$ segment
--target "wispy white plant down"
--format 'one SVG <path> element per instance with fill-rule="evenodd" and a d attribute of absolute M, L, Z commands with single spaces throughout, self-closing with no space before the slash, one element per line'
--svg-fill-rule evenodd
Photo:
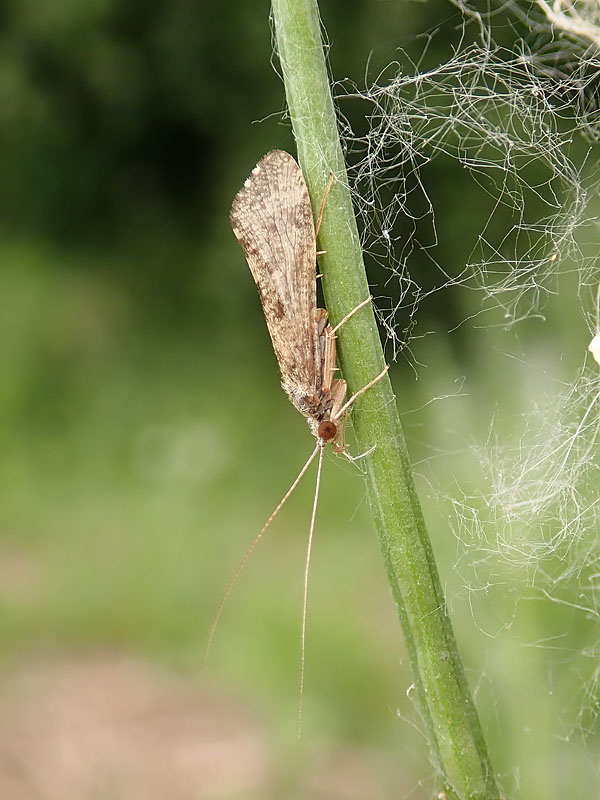
<path fill-rule="evenodd" d="M 416 65 L 404 52 L 367 86 L 338 87 L 338 103 L 362 101 L 369 120 L 367 132 L 358 136 L 346 128 L 346 146 L 355 160 L 351 178 L 363 231 L 364 248 L 388 277 L 378 305 L 390 355 L 409 352 L 412 340 L 423 333 L 416 324 L 421 309 L 434 293 L 466 289 L 480 297 L 468 323 L 482 330 L 482 346 L 490 347 L 494 329 L 512 328 L 533 317 L 543 320 L 546 304 L 557 301 L 558 282 L 567 274 L 580 300 L 581 323 L 590 333 L 573 362 L 573 374 L 555 379 L 556 391 L 531 397 L 531 406 L 508 427 L 497 426 L 503 409 L 490 412 L 488 440 L 468 446 L 482 483 L 475 489 L 459 489 L 449 500 L 454 510 L 456 536 L 471 568 L 464 582 L 468 592 L 486 589 L 508 569 L 521 574 L 525 593 L 549 599 L 600 623 L 600 401 L 600 323 L 598 319 L 599 250 L 599 183 L 597 143 L 600 139 L 600 110 L 597 84 L 600 71 L 600 4 L 594 0 L 499 4 L 483 13 L 472 4 L 455 0 L 462 14 L 462 36 L 448 62 L 429 64 L 427 47 Z M 466 247 L 469 257 L 461 263 L 442 260 L 440 221 L 449 212 L 428 189 L 428 170 L 439 160 L 457 163 L 480 202 L 484 222 Z M 596 690 L 600 633 L 587 652 L 589 671 L 581 677 L 582 692 L 572 724 L 589 732 L 595 719 L 595 706 L 588 702 Z M 495 43 L 494 26 L 499 14 L 520 33 L 510 46 Z M 422 284 L 423 264 L 435 278 Z M 460 196 L 452 213 L 461 214 Z M 556 375 L 562 354 L 556 352 Z"/>

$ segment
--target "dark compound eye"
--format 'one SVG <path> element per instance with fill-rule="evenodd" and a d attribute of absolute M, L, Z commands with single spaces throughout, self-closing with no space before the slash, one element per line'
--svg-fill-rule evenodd
<path fill-rule="evenodd" d="M 337 427 L 335 423 L 331 421 L 324 421 L 320 423 L 318 430 L 318 434 L 321 439 L 328 441 L 334 439 L 337 433 Z"/>

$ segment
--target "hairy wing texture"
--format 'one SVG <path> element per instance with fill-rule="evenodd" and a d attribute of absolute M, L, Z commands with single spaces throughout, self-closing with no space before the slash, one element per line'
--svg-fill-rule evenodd
<path fill-rule="evenodd" d="M 320 364 L 316 318 L 316 247 L 314 222 L 308 192 L 300 167 L 288 153 L 276 150 L 267 154 L 256 166 L 233 201 L 230 217 L 233 231 L 243 249 L 261 298 L 264 313 L 286 391 L 308 396 L 317 394 L 320 377 Z"/>

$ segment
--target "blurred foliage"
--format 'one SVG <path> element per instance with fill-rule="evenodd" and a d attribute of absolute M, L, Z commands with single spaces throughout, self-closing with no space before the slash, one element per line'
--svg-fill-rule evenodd
<path fill-rule="evenodd" d="M 185 2 L 92 2 L 81 6 L 59 0 L 40 5 L 27 0 L 5 4 L 1 37 L 0 121 L 1 145 L 6 155 L 0 192 L 0 214 L 6 229 L 18 234 L 47 237 L 66 246 L 88 246 L 100 252 L 122 251 L 124 240 L 133 250 L 129 259 L 116 259 L 115 270 L 151 303 L 153 313 L 172 303 L 174 312 L 198 315 L 198 301 L 206 300 L 209 311 L 213 284 L 219 280 L 208 264 L 199 273 L 198 266 L 210 253 L 210 244 L 221 240 L 228 220 L 223 212 L 240 178 L 268 145 L 292 147 L 289 130 L 277 119 L 284 106 L 282 84 L 268 62 L 271 47 L 266 5 L 260 14 L 254 4 L 242 4 L 234 17 L 226 6 Z M 335 20 L 335 43 L 331 51 L 332 73 L 362 83 L 365 62 L 370 58 L 370 74 L 388 62 L 401 38 L 408 38 L 416 9 L 396 2 L 325 4 L 324 23 Z M 200 252 L 192 252 L 188 238 L 199 244 Z M 436 8 L 428 5 L 419 11 L 434 15 Z"/>

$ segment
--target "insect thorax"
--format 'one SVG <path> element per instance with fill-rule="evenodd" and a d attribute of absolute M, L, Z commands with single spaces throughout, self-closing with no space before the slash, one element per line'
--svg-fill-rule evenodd
<path fill-rule="evenodd" d="M 313 434 L 316 438 L 319 438 L 318 430 L 321 423 L 325 420 L 329 420 L 332 406 L 332 398 L 330 393 L 321 393 L 318 391 L 314 394 L 309 395 L 302 392 L 295 386 L 284 381 L 282 385 L 291 402 L 306 419 Z"/>

